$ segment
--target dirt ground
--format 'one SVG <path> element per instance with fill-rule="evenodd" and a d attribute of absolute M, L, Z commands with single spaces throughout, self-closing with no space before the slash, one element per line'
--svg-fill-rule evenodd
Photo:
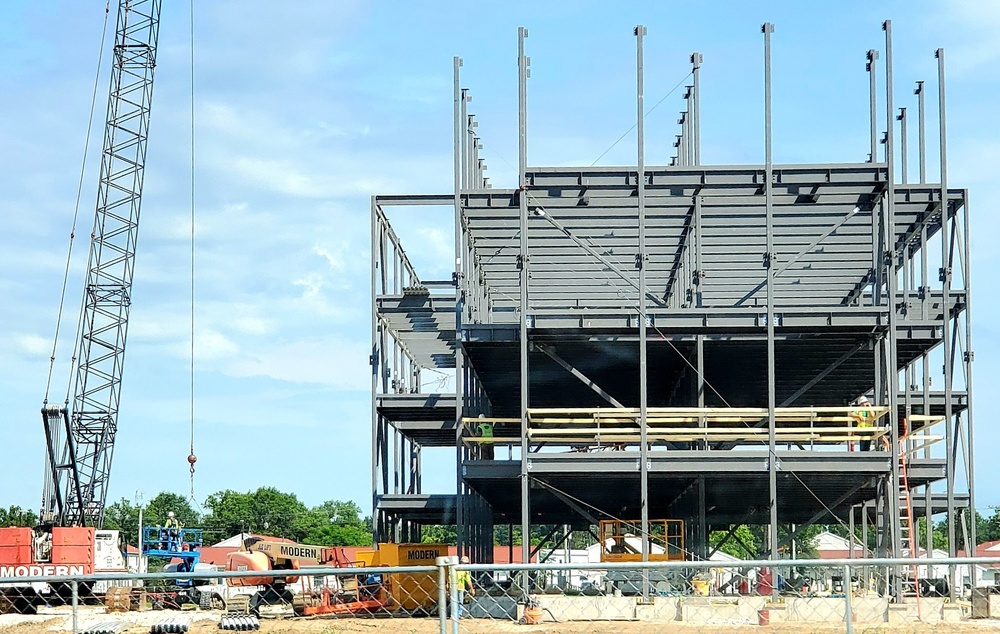
<path fill-rule="evenodd" d="M 667 632 L 698 634 L 733 634 L 775 632 L 798 634 L 817 632 L 845 632 L 844 623 L 816 624 L 787 624 L 766 626 L 726 625 L 696 626 L 675 622 L 645 623 L 633 621 L 599 621 L 521 625 L 507 621 L 462 619 L 459 630 L 464 634 L 500 634 L 510 632 L 526 634 L 581 634 L 613 632 L 617 634 L 649 634 Z M 290 619 L 266 618 L 261 621 L 261 634 L 347 634 L 392 632 L 403 634 L 433 634 L 439 631 L 439 622 L 432 618 L 294 618 Z M 86 608 L 79 611 L 78 626 L 80 631 L 99 623 L 118 622 L 126 624 L 121 634 L 147 634 L 152 625 L 165 618 L 185 618 L 191 621 L 190 634 L 217 634 L 220 613 L 159 611 L 106 614 L 99 608 Z M 979 633 L 1000 631 L 1000 621 L 968 621 L 960 623 L 917 623 L 898 626 L 854 625 L 854 634 L 952 634 Z M 0 615 L 0 634 L 47 634 L 72 631 L 72 617 L 68 610 L 53 610 L 48 614 L 34 616 Z"/>

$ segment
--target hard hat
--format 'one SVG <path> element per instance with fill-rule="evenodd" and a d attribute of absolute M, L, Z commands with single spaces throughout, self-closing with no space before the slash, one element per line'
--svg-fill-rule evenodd
<path fill-rule="evenodd" d="M 863 395 L 859 397 L 858 402 L 860 404 L 870 404 L 870 402 L 867 396 Z"/>
<path fill-rule="evenodd" d="M 174 512 L 171 511 L 167 513 L 169 518 L 173 518 L 175 516 Z"/>
<path fill-rule="evenodd" d="M 460 561 L 462 564 L 466 564 L 470 563 L 470 560 L 468 556 L 462 556 Z"/>

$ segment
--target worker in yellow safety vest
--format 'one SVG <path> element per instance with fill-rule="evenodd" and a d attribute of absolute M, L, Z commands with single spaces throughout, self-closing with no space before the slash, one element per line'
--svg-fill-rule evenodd
<path fill-rule="evenodd" d="M 467 570 L 458 570 L 456 573 L 456 582 L 458 593 L 458 600 L 457 604 L 454 608 L 458 618 L 462 618 L 466 594 L 471 597 L 475 595 L 475 590 L 472 580 L 471 573 Z M 470 561 L 468 556 L 462 556 L 459 562 L 463 565 L 468 565 Z"/>
<path fill-rule="evenodd" d="M 874 413 L 867 409 L 859 409 L 851 412 L 850 416 L 856 423 L 857 429 L 869 429 L 874 427 Z M 863 408 L 870 408 L 871 404 L 867 396 L 863 395 L 857 399 L 857 406 Z M 860 450 L 864 452 L 869 450 L 872 444 L 870 436 L 860 441 Z"/>
<path fill-rule="evenodd" d="M 164 526 L 166 530 L 167 544 L 167 550 L 176 552 L 181 550 L 181 539 L 180 530 L 182 526 L 181 522 L 176 517 L 174 512 L 170 511 Z"/>

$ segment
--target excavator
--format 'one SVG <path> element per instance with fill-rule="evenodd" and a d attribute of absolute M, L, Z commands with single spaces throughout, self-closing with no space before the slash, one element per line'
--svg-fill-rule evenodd
<path fill-rule="evenodd" d="M 266 575 L 267 571 L 294 571 L 307 567 L 325 567 L 338 568 L 433 565 L 437 557 L 447 555 L 447 546 L 443 544 L 380 544 L 378 549 L 358 551 L 359 561 L 350 561 L 343 547 L 327 547 L 252 537 L 245 539 L 241 550 L 227 554 L 226 571 L 260 571 L 262 575 L 226 579 L 230 587 L 262 587 L 248 599 L 247 610 L 257 615 L 261 605 L 291 604 L 296 616 L 331 616 L 353 614 L 368 614 L 381 611 L 429 612 L 436 599 L 436 579 L 427 573 L 388 574 L 384 575 L 351 573 L 325 575 L 314 584 L 296 575 L 280 577 Z M 301 584 L 298 592 L 292 592 L 296 584 Z"/>

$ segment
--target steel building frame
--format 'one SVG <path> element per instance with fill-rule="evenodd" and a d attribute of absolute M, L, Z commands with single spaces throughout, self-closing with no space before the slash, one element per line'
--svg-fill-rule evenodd
<path fill-rule="evenodd" d="M 686 518 L 691 557 L 709 557 L 709 532 L 752 523 L 767 526 L 766 556 L 776 557 L 786 542 L 817 521 L 876 530 L 878 556 L 906 554 L 906 506 L 927 517 L 946 514 L 951 556 L 958 550 L 958 530 L 967 545 L 975 542 L 973 464 L 971 308 L 968 191 L 947 187 L 944 52 L 938 49 L 940 183 L 927 182 L 924 82 L 917 82 L 919 181 L 908 182 L 906 112 L 893 106 L 891 22 L 885 22 L 885 111 L 877 109 L 876 51 L 866 53 L 871 89 L 871 147 L 867 163 L 776 165 L 771 161 L 771 24 L 764 24 L 765 162 L 759 165 L 718 166 L 701 164 L 699 76 L 704 58 L 695 52 L 674 155 L 667 166 L 645 166 L 642 41 L 646 29 L 637 26 L 637 164 L 624 167 L 532 167 L 527 163 L 527 30 L 519 28 L 519 183 L 517 189 L 494 189 L 486 177 L 468 91 L 460 86 L 461 59 L 454 62 L 454 190 L 451 194 L 372 196 L 372 482 L 376 540 L 417 540 L 422 524 L 456 524 L 460 550 L 483 562 L 493 557 L 494 525 L 547 526 L 555 543 L 610 516 L 637 520 L 645 537 L 650 517 Z M 420 280 L 384 210 L 417 213 L 425 206 L 454 206 L 456 269 L 451 280 Z M 842 425 L 855 398 L 864 393 L 883 409 L 888 447 L 881 451 L 853 452 L 832 427 L 801 431 L 801 425 Z M 421 489 L 421 447 L 455 447 L 457 494 L 427 495 Z M 421 369 L 455 372 L 455 393 L 423 393 Z M 601 442 L 601 420 L 626 427 L 628 442 Z M 578 429 L 588 415 L 599 425 L 593 441 L 581 444 Z M 690 427 L 686 436 L 659 432 L 653 419 Z M 543 436 L 540 419 L 566 416 Z M 935 391 L 931 359 L 943 366 Z M 522 540 L 524 561 L 539 549 Z M 735 429 L 713 429 L 729 418 L 737 421 Z M 756 419 L 738 408 L 758 408 Z M 797 433 L 810 440 L 785 442 Z M 679 408 L 695 408 L 685 420 Z M 880 119 L 892 133 L 881 136 Z"/>

